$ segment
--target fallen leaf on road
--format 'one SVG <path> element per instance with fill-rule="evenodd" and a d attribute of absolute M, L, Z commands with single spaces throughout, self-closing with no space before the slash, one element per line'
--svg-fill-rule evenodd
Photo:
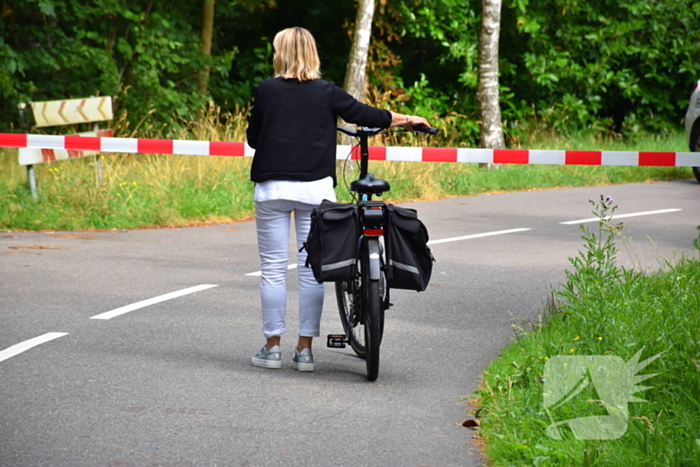
<path fill-rule="evenodd" d="M 52 234 L 48 236 L 59 238 L 81 239 L 94 239 L 94 237 L 87 236 L 78 234 Z"/>
<path fill-rule="evenodd" d="M 39 255 L 43 254 L 38 252 L 22 251 L 12 251 L 8 252 L 5 252 L 0 254 L 0 256 L 7 256 L 13 254 L 18 254 L 35 255 Z"/>
<path fill-rule="evenodd" d="M 471 429 L 478 428 L 479 426 L 478 422 L 475 420 L 467 420 L 461 425 L 463 426 Z"/>

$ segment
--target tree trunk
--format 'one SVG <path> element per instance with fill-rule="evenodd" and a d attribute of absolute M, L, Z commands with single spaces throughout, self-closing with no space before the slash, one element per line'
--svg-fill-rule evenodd
<path fill-rule="evenodd" d="M 359 100 L 362 101 L 364 97 L 366 76 L 366 66 L 370 40 L 372 23 L 375 3 L 374 0 L 358 0 L 358 6 L 352 45 L 346 71 L 344 86 L 345 90 Z"/>
<path fill-rule="evenodd" d="M 501 0 L 482 0 L 482 16 L 479 43 L 478 74 L 478 82 L 477 93 L 479 116 L 481 122 L 480 133 L 480 148 L 496 149 L 505 147 L 499 101 L 499 45 L 501 6 Z M 488 164 L 489 168 L 493 168 L 493 164 Z"/>
<path fill-rule="evenodd" d="M 201 56 L 205 58 L 211 56 L 215 4 L 215 0 L 202 0 L 202 16 L 201 39 L 200 50 Z M 200 72 L 198 76 L 198 83 L 201 94 L 207 94 L 210 70 L 210 68 L 207 64 Z"/>
<path fill-rule="evenodd" d="M 344 84 L 344 89 L 359 101 L 363 101 L 365 92 L 366 80 L 366 69 L 367 59 L 371 34 L 371 30 L 375 4 L 374 0 L 358 0 L 358 4 L 352 44 L 347 66 Z M 341 134 L 338 138 L 339 144 L 354 144 L 354 138 Z"/>

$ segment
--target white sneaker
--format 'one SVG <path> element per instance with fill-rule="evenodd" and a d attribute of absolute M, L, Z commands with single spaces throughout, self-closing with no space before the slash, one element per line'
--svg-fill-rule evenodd
<path fill-rule="evenodd" d="M 313 356 L 310 348 L 306 348 L 299 352 L 295 348 L 295 352 L 292 358 L 292 367 L 300 371 L 312 372 L 314 369 L 314 365 Z"/>
<path fill-rule="evenodd" d="M 282 366 L 281 351 L 279 346 L 274 346 L 268 350 L 265 344 L 252 358 L 252 365 L 259 367 L 273 369 L 280 369 Z"/>

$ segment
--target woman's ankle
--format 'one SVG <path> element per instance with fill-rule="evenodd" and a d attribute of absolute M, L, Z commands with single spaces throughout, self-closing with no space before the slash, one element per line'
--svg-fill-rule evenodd
<path fill-rule="evenodd" d="M 268 351 L 269 350 L 275 346 L 279 346 L 280 345 L 281 337 L 279 336 L 273 336 L 268 338 L 267 339 L 267 343 L 266 347 Z"/>
<path fill-rule="evenodd" d="M 296 350 L 300 352 L 301 351 L 306 348 L 310 348 L 311 350 L 313 337 L 307 336 L 299 336 L 298 343 L 297 342 Z"/>

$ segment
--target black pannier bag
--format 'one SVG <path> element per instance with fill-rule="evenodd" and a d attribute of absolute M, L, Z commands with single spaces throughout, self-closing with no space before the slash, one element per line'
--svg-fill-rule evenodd
<path fill-rule="evenodd" d="M 403 289 L 423 291 L 427 288 L 431 275 L 434 258 L 427 244 L 429 239 L 427 230 L 424 224 L 418 219 L 416 210 L 390 205 L 386 205 L 385 237 L 387 264 L 386 276 L 388 287 L 395 289 Z"/>
<path fill-rule="evenodd" d="M 302 248 L 307 250 L 306 267 L 311 267 L 315 278 L 318 282 L 346 281 L 355 278 L 357 270 L 359 228 L 358 210 L 356 205 L 348 203 L 338 203 L 327 200 L 323 200 L 321 204 L 312 211 L 310 230 L 306 242 Z"/>

